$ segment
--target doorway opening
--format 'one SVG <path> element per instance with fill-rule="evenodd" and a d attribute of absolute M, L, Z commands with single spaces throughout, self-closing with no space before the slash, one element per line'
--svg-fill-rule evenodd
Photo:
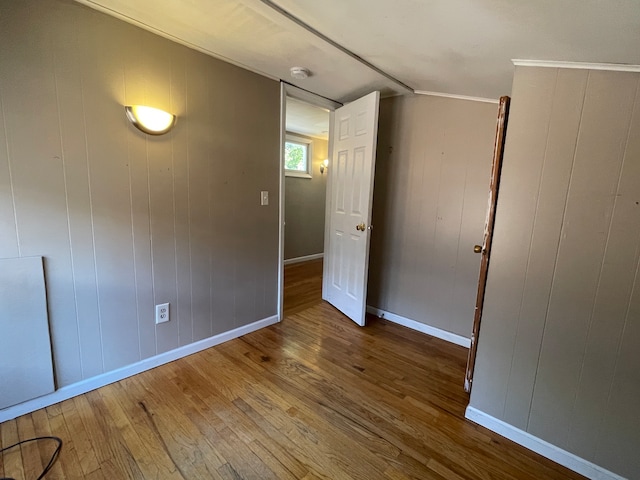
<path fill-rule="evenodd" d="M 289 97 L 324 108 L 330 112 L 327 148 L 327 159 L 320 158 L 318 168 L 321 175 L 326 174 L 323 253 L 326 258 L 323 269 L 321 298 L 327 301 L 360 326 L 365 326 L 369 249 L 372 226 L 371 222 L 378 115 L 380 92 L 374 91 L 341 107 L 336 103 L 282 83 L 281 96 L 281 159 L 280 210 L 281 229 L 280 234 L 280 252 L 281 266 L 279 277 L 279 289 L 281 293 L 278 307 L 279 319 L 282 320 L 284 307 L 285 209 L 286 198 L 292 196 L 286 183 L 286 172 L 291 172 L 299 178 L 312 178 L 313 168 L 303 162 L 304 153 L 298 152 L 295 157 L 292 152 L 296 149 L 304 149 L 304 144 L 292 138 L 293 133 L 287 133 L 287 105 Z M 298 96 L 301 91 L 305 95 Z"/>
<path fill-rule="evenodd" d="M 282 84 L 282 137 L 281 214 L 281 279 L 282 284 L 281 293 L 280 317 L 303 310 L 321 302 L 324 247 L 327 181 L 330 167 L 330 133 L 331 113 L 339 104 L 286 84 Z"/>

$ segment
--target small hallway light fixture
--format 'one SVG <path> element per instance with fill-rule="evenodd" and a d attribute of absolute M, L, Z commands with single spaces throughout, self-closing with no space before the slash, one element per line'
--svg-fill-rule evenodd
<path fill-rule="evenodd" d="M 135 127 L 144 132 L 151 135 L 161 135 L 168 132 L 176 124 L 176 116 L 172 114 L 156 108 L 140 105 L 133 105 L 129 106 L 125 106 L 126 115 L 129 120 Z"/>
<path fill-rule="evenodd" d="M 326 159 L 321 163 L 320 168 L 320 173 L 323 174 L 324 174 L 325 170 L 328 169 L 329 160 L 327 159 Z"/>

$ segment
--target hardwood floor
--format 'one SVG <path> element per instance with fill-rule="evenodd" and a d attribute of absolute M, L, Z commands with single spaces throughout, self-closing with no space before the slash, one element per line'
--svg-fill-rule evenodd
<path fill-rule="evenodd" d="M 288 265 L 285 266 L 284 275 L 285 280 L 284 299 L 284 312 L 285 316 L 302 311 L 313 306 L 321 303 L 323 263 L 323 259 L 318 259 L 305 262 Z"/>
<path fill-rule="evenodd" d="M 325 302 L 313 301 L 313 306 L 302 310 L 294 304 L 283 322 L 226 343 L 0 425 L 0 439 L 3 446 L 37 435 L 57 435 L 64 440 L 62 453 L 47 479 L 309 479 L 456 479 L 574 479 L 583 478 L 463 418 L 467 397 L 462 388 L 467 350 L 371 316 L 367 328 L 358 327 Z M 44 443 L 6 452 L 0 464 L 0 477 L 35 480 L 55 445 Z M 303 291 L 304 278 L 295 281 Z M 317 287 L 317 279 L 307 283 Z"/>

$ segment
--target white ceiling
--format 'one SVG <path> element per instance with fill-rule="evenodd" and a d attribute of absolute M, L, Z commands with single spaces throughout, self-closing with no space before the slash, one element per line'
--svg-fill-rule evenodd
<path fill-rule="evenodd" d="M 510 93 L 514 58 L 599 63 L 640 64 L 640 0 L 281 0 L 77 0 L 83 3 L 205 52 L 275 79 L 284 79 L 297 86 L 344 103 L 377 88 L 385 95 L 410 93 L 401 82 L 415 90 L 493 99 Z M 383 72 L 379 73 L 325 40 L 313 34 L 277 9 L 274 4 Z M 303 81 L 291 79 L 288 69 L 293 66 L 306 66 L 314 75 Z M 384 73 L 400 81 L 387 78 Z"/>
<path fill-rule="evenodd" d="M 314 106 L 302 101 L 287 96 L 286 103 L 286 131 L 298 133 L 326 140 L 328 139 L 329 122 L 330 114 L 328 110 Z"/>

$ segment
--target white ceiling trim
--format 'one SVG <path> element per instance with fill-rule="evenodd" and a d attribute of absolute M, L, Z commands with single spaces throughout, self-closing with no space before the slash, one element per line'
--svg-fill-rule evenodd
<path fill-rule="evenodd" d="M 445 93 L 427 91 L 419 90 L 415 90 L 414 93 L 418 95 L 423 95 L 441 97 L 479 102 L 495 104 L 499 103 L 498 99 L 479 97 L 460 95 Z"/>
<path fill-rule="evenodd" d="M 75 0 L 76 2 L 121 20 L 167 39 L 225 62 L 236 66 L 273 80 L 280 81 L 280 78 L 225 56 L 184 40 L 176 36 L 145 23 L 123 14 L 113 9 L 104 6 L 91 0 Z"/>
<path fill-rule="evenodd" d="M 598 63 L 573 62 L 559 61 L 533 60 L 517 59 L 512 59 L 512 63 L 516 66 L 538 67 L 553 68 L 581 69 L 596 70 L 618 71 L 640 73 L 640 65 L 620 64 Z"/>

